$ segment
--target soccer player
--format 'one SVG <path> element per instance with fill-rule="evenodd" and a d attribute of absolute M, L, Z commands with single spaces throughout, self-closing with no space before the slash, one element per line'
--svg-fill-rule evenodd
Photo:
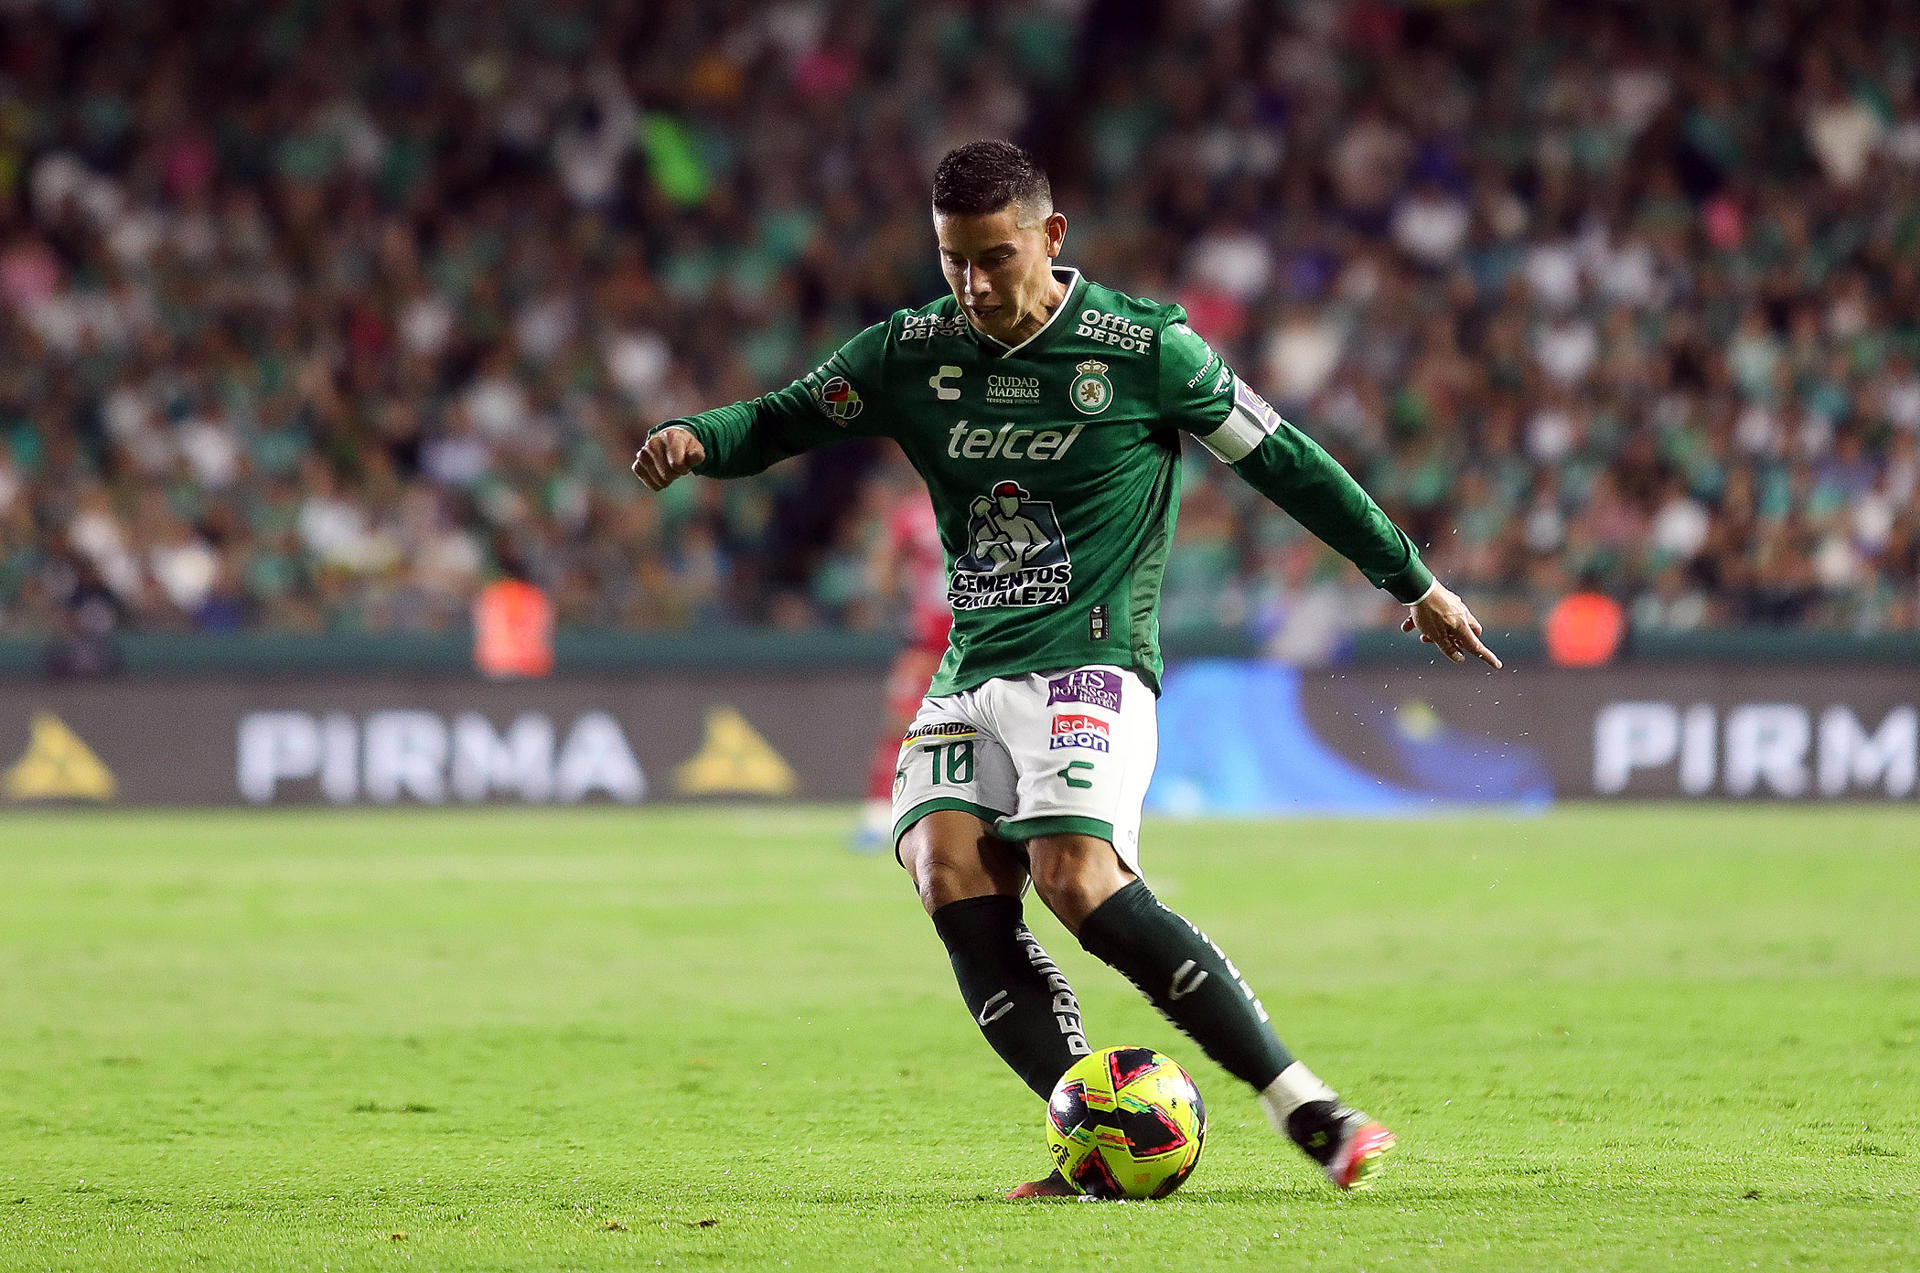
<path fill-rule="evenodd" d="M 1268 1119 L 1343 1189 L 1361 1183 L 1395 1142 L 1388 1129 L 1347 1104 L 1284 1047 L 1237 968 L 1195 925 L 1161 905 L 1141 875 L 1139 816 L 1156 755 L 1157 607 L 1178 500 L 1182 430 L 1410 609 L 1403 625 L 1458 663 L 1473 655 L 1499 668 L 1465 603 L 1434 579 L 1408 538 L 1333 459 L 1269 407 L 1185 322 L 1181 307 L 1131 298 L 1056 265 L 1067 230 L 1042 169 L 1015 144 L 983 140 L 947 153 L 932 180 L 933 223 L 950 295 L 870 327 L 789 388 L 657 426 L 634 461 L 635 473 L 655 491 L 686 474 L 737 478 L 847 434 L 884 434 L 897 442 L 928 485 L 938 519 L 954 620 L 949 649 L 900 748 L 893 802 L 895 848 L 948 952 L 965 1003 L 991 1046 L 1042 1099 L 1089 1044 L 1070 987 L 1022 921 L 1026 884 L 1088 952 L 1118 970 L 1215 1061 L 1253 1089 Z M 1073 1193 L 1058 1173 L 1012 1190 L 1011 1198 Z"/>

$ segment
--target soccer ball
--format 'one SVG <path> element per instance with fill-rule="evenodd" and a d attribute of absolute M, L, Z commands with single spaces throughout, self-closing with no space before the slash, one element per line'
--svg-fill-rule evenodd
<path fill-rule="evenodd" d="M 1162 1198 L 1173 1192 L 1191 1173 L 1200 1156 L 1206 1129 L 1205 1107 L 1192 1079 L 1182 1067 L 1165 1056 L 1145 1047 L 1116 1047 L 1095 1052 L 1073 1065 L 1054 1087 L 1048 1106 L 1047 1131 L 1049 1146 L 1058 1170 L 1080 1193 L 1099 1198 Z"/>

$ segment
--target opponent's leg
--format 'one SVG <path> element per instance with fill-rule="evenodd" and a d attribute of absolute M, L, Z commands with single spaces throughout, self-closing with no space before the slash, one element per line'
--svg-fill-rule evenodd
<path fill-rule="evenodd" d="M 1084 835 L 1041 836 L 1027 842 L 1035 890 L 1088 951 L 1125 975 L 1170 1020 L 1225 1069 L 1254 1088 L 1271 1123 L 1323 1167 L 1333 1182 L 1345 1189 L 1359 1183 L 1394 1142 L 1383 1126 L 1340 1104 L 1335 1093 L 1290 1054 L 1272 1029 L 1267 1013 L 1230 960 L 1193 924 L 1164 906 L 1103 839 Z"/>

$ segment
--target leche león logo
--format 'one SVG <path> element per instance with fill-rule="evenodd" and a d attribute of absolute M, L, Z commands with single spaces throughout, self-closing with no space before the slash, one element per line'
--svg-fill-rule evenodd
<path fill-rule="evenodd" d="M 1105 410 L 1110 403 L 1112 395 L 1112 387 L 1105 374 L 1109 368 L 1106 363 L 1089 359 L 1075 367 L 1078 374 L 1070 385 L 1070 399 L 1075 409 L 1086 415 L 1095 415 Z"/>
<path fill-rule="evenodd" d="M 38 712 L 31 719 L 26 749 L 17 762 L 0 775 L 0 790 L 9 800 L 75 800 L 110 801 L 117 794 L 117 781 L 112 772 L 73 730 L 52 713 Z"/>

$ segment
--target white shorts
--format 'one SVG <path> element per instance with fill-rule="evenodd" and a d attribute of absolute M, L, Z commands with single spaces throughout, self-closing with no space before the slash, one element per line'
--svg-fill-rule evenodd
<path fill-rule="evenodd" d="M 949 809 L 967 811 L 994 825 L 998 835 L 1016 842 L 1047 834 L 1081 833 L 1107 840 L 1130 869 L 1138 875 L 1138 834 L 1141 809 L 1157 756 L 1156 698 L 1133 672 L 1110 666 L 1089 667 L 991 680 L 973 689 L 924 700 L 901 744 L 893 793 L 894 844 L 927 813 Z"/>

